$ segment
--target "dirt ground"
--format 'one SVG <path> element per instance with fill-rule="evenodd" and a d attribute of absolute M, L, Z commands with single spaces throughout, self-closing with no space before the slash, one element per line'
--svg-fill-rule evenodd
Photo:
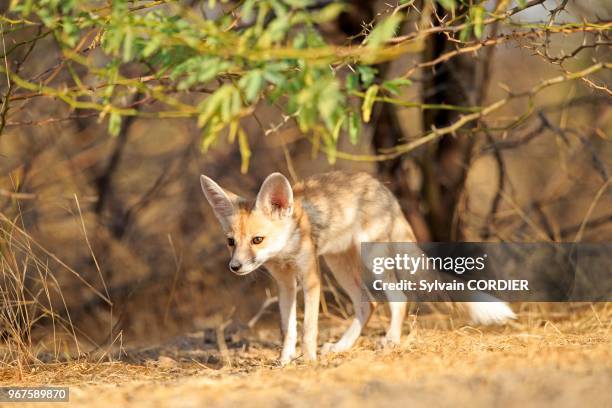
<path fill-rule="evenodd" d="M 534 406 L 572 407 L 579 406 L 612 406 L 612 350 L 610 338 L 612 306 L 608 304 L 601 307 L 585 307 L 572 314 L 555 317 L 555 314 L 521 313 L 518 322 L 502 328 L 476 328 L 448 317 L 430 316 L 408 319 L 402 344 L 395 350 L 379 349 L 377 340 L 383 332 L 384 318 L 376 318 L 354 350 L 343 354 L 323 357 L 315 365 L 299 361 L 281 369 L 276 362 L 280 340 L 275 327 L 263 327 L 255 331 L 228 328 L 222 340 L 213 332 L 201 332 L 175 338 L 163 345 L 146 348 L 126 348 L 121 358 L 110 362 L 81 361 L 62 364 L 47 364 L 22 370 L 20 385 L 43 384 L 68 385 L 70 389 L 70 404 L 53 403 L 52 406 L 128 407 L 145 406 L 197 407 L 234 406 L 378 406 L 394 403 L 412 407 L 471 406 L 529 407 Z M 329 318 L 322 318 L 321 341 L 339 335 L 348 322 Z M 0 370 L 0 385 L 15 385 L 16 369 Z M 44 404 L 29 404 L 38 408 Z"/>

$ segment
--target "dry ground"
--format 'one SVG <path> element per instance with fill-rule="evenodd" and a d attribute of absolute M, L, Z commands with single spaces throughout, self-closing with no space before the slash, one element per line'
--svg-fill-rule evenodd
<path fill-rule="evenodd" d="M 228 406 L 369 406 L 398 403 L 402 406 L 490 406 L 511 407 L 546 406 L 563 407 L 586 406 L 612 406 L 612 350 L 610 338 L 612 323 L 612 305 L 587 306 L 562 315 L 523 312 L 518 322 L 504 328 L 484 329 L 471 327 L 447 317 L 423 316 L 406 323 L 406 336 L 397 350 L 379 350 L 376 344 L 385 322 L 378 317 L 355 349 L 348 353 L 323 358 L 315 365 L 298 362 L 282 369 L 275 364 L 279 340 L 277 331 L 272 328 L 261 328 L 256 331 L 235 331 L 226 335 L 227 353 L 221 354 L 214 334 L 203 332 L 181 337 L 157 347 L 127 349 L 121 360 L 95 363 L 91 360 L 61 364 L 48 364 L 20 370 L 12 367 L 0 370 L 0 384 L 53 384 L 70 386 L 70 404 L 51 404 L 57 408 L 63 405 L 102 407 L 168 406 L 175 407 Z M 323 318 L 321 338 L 337 336 L 341 330 L 332 318 Z"/>

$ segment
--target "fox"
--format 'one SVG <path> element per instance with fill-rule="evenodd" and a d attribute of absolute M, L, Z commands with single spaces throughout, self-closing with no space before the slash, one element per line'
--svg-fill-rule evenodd
<path fill-rule="evenodd" d="M 416 242 L 416 237 L 397 200 L 387 187 L 370 174 L 335 171 L 311 177 L 292 185 L 282 173 L 275 172 L 265 178 L 254 200 L 245 199 L 221 187 L 209 177 L 201 174 L 200 181 L 203 192 L 224 232 L 230 255 L 229 268 L 235 275 L 248 275 L 262 266 L 266 268 L 277 284 L 282 338 L 280 364 L 284 366 L 297 358 L 297 300 L 298 282 L 302 285 L 304 308 L 302 343 L 302 356 L 307 361 L 317 361 L 318 319 L 321 290 L 320 257 L 322 257 L 338 283 L 353 303 L 354 316 L 349 326 L 337 342 L 329 342 L 322 345 L 321 354 L 342 352 L 350 349 L 360 336 L 372 313 L 375 302 L 363 298 L 361 277 L 362 265 L 360 254 L 362 242 Z M 510 307 L 501 301 L 467 302 L 470 317 L 476 324 L 502 324 L 515 317 Z M 399 345 L 407 302 L 389 302 L 390 322 L 382 343 L 386 347 Z"/>

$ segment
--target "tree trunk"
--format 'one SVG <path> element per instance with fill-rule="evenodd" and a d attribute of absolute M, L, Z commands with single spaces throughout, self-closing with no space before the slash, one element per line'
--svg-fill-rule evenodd
<path fill-rule="evenodd" d="M 445 135 L 437 141 L 426 146 L 426 151 L 423 158 L 424 182 L 423 196 L 428 210 L 427 218 L 435 241 L 462 240 L 461 230 L 458 225 L 457 211 L 471 158 L 471 153 L 475 140 L 472 134 Z M 435 66 L 433 70 L 424 72 L 422 95 L 423 102 L 429 104 L 447 104 L 461 106 L 477 105 L 481 103 L 487 70 L 486 61 L 471 54 L 463 54 Z M 460 112 L 449 110 L 423 110 L 423 131 L 427 132 L 434 128 L 440 128 L 450 125 L 460 117 Z M 446 34 L 440 33 L 429 37 L 423 56 L 424 61 L 433 60 L 455 48 L 454 44 L 448 40 Z M 444 10 L 438 5 L 438 15 L 444 15 Z M 458 13 L 464 12 L 458 9 Z"/>

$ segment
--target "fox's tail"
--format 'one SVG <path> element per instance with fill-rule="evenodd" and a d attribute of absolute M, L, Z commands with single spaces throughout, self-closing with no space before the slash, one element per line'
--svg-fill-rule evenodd
<path fill-rule="evenodd" d="M 474 299 L 472 302 L 467 302 L 467 305 L 471 319 L 474 323 L 486 325 L 505 324 L 510 320 L 516 319 L 516 316 L 507 303 L 503 302 L 488 294 L 482 292 L 478 292 L 472 295 Z"/>
<path fill-rule="evenodd" d="M 516 316 L 507 303 L 500 300 L 493 296 L 483 292 L 473 292 L 468 295 L 470 298 L 466 303 L 471 320 L 476 324 L 489 325 L 499 325 L 504 324 L 511 320 L 516 319 Z M 391 240 L 397 242 L 416 242 L 415 236 L 410 225 L 406 219 L 401 217 L 398 221 L 392 235 Z"/>

